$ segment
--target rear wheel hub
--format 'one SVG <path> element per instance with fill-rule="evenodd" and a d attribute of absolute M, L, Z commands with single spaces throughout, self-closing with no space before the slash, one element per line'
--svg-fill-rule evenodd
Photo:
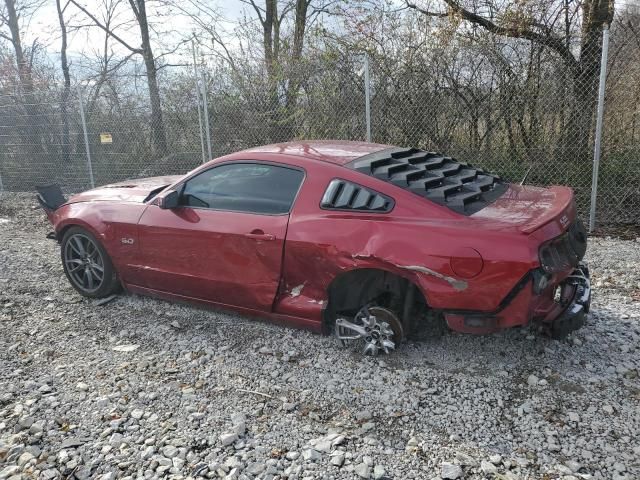
<path fill-rule="evenodd" d="M 366 355 L 376 355 L 381 352 L 388 354 L 397 348 L 403 337 L 402 324 L 393 312 L 383 307 L 371 306 L 373 307 L 363 307 L 355 316 L 352 321 L 342 318 L 336 320 L 335 335 L 345 345 L 357 345 L 362 349 L 362 353 Z"/>

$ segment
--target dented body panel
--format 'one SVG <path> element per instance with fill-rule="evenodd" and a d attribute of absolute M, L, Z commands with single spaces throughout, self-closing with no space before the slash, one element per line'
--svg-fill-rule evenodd
<path fill-rule="evenodd" d="M 343 274 L 368 269 L 383 271 L 406 280 L 408 285 L 415 285 L 430 309 L 442 311 L 451 329 L 473 333 L 486 333 L 539 320 L 551 323 L 564 312 L 554 299 L 555 288 L 569 278 L 575 265 L 542 274 L 539 253 L 541 245 L 563 235 L 577 220 L 572 191 L 565 187 L 543 188 L 509 185 L 498 199 L 470 216 L 460 214 L 387 181 L 344 167 L 358 158 L 390 147 L 362 142 L 295 142 L 251 149 L 216 159 L 181 177 L 160 177 L 125 182 L 95 189 L 76 196 L 49 216 L 59 239 L 68 227 L 76 224 L 88 229 L 103 242 L 125 287 L 134 292 L 234 309 L 246 314 L 264 316 L 289 325 L 324 331 L 331 287 Z M 161 209 L 162 200 L 170 192 L 179 190 L 186 180 L 208 169 L 228 163 L 246 161 L 287 166 L 304 170 L 304 179 L 288 214 L 270 215 L 179 206 L 171 209 Z M 330 210 L 319 205 L 330 182 L 338 178 L 394 199 L 390 212 Z M 543 274 L 548 284 L 536 293 L 534 283 Z"/>

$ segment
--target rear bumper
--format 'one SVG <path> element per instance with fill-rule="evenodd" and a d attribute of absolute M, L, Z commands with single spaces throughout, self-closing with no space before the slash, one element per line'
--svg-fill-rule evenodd
<path fill-rule="evenodd" d="M 590 311 L 591 291 L 588 267 L 581 262 L 569 275 L 560 282 L 549 286 L 539 294 L 534 293 L 532 274 L 526 277 L 509 296 L 509 300 L 498 310 L 494 312 L 445 312 L 444 315 L 448 325 L 453 330 L 466 333 L 485 334 L 517 326 L 523 326 L 533 322 L 541 324 L 555 338 L 561 338 L 573 331 L 578 329 L 584 324 L 586 315 Z"/>
<path fill-rule="evenodd" d="M 590 311 L 591 295 L 591 290 L 588 267 L 584 264 L 580 264 L 568 278 L 560 285 L 560 299 L 564 309 L 557 317 L 553 311 L 542 321 L 549 326 L 551 335 L 555 338 L 563 338 L 573 331 L 582 327 L 585 321 L 586 315 Z"/>

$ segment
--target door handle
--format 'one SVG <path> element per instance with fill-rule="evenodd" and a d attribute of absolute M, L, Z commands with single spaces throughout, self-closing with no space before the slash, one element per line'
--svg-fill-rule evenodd
<path fill-rule="evenodd" d="M 270 234 L 265 234 L 263 230 L 259 229 L 255 229 L 249 233 L 246 233 L 244 236 L 248 238 L 259 240 L 265 240 L 270 241 L 275 240 L 275 236 Z"/>

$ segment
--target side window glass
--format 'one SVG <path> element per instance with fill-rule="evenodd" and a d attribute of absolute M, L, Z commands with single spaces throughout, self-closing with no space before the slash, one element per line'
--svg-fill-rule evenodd
<path fill-rule="evenodd" d="M 181 203 L 187 206 L 264 214 L 281 214 L 289 212 L 304 176 L 303 172 L 296 169 L 266 164 L 250 163 L 234 163 L 212 168 L 187 181 L 183 190 Z"/>

